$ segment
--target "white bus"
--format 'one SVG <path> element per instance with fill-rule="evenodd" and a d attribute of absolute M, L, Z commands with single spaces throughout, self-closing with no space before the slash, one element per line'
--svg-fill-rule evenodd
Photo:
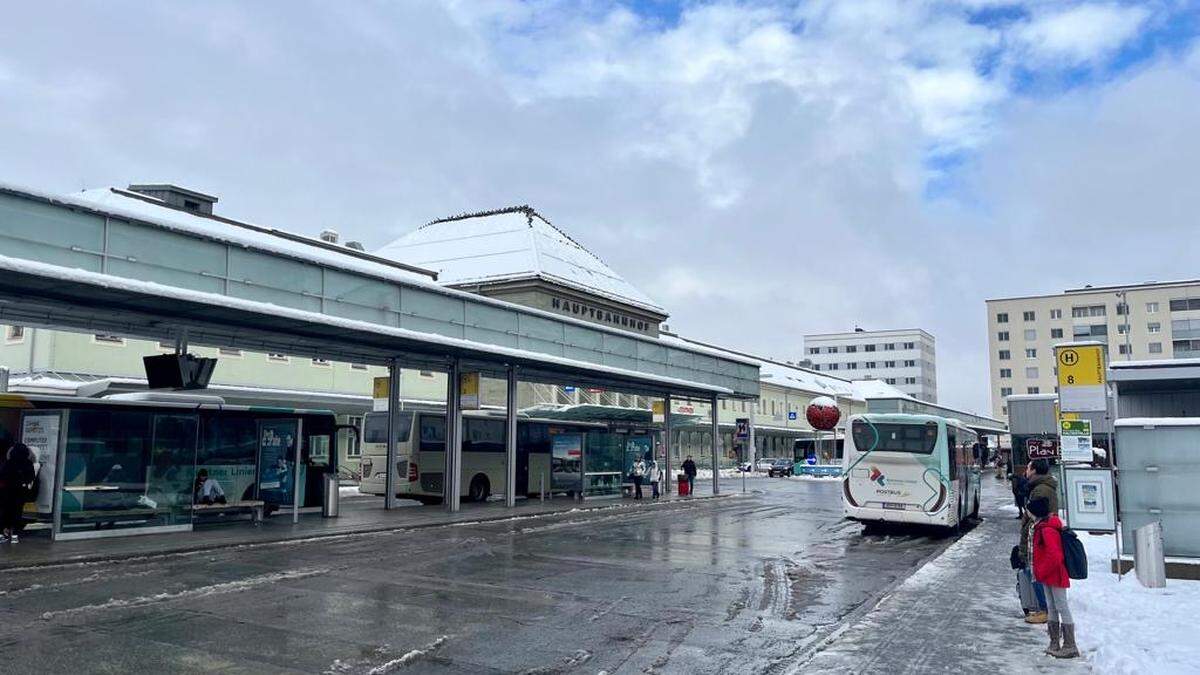
<path fill-rule="evenodd" d="M 517 430 L 516 495 L 537 496 L 541 491 L 573 494 L 582 488 L 583 450 L 586 444 L 597 446 L 608 441 L 608 427 L 603 424 L 519 418 Z M 445 459 L 446 421 L 444 411 L 400 411 L 396 458 L 393 476 L 396 496 L 431 504 L 442 502 Z M 488 411 L 464 411 L 462 435 L 462 497 L 471 501 L 485 501 L 492 493 L 502 493 L 505 482 L 505 414 Z M 381 496 L 386 495 L 387 412 L 370 412 L 363 419 L 360 493 Z"/>
<path fill-rule="evenodd" d="M 862 414 L 850 417 L 850 434 L 846 441 L 843 462 L 843 495 L 844 512 L 847 518 L 866 523 L 892 522 L 933 525 L 958 530 L 968 518 L 978 517 L 981 473 L 972 450 L 979 436 L 956 419 L 928 415 L 892 414 Z"/>

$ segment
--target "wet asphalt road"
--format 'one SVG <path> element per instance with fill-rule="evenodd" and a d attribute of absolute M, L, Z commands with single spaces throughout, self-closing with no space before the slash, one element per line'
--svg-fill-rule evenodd
<path fill-rule="evenodd" d="M 754 673 L 787 671 L 843 622 L 855 617 L 951 540 L 909 533 L 865 536 L 860 526 L 841 520 L 838 484 L 757 478 L 747 496 L 499 522 L 221 550 L 148 559 L 0 573 L 0 672 L 135 672 L 476 673 L 499 672 L 554 673 Z M 723 490 L 740 491 L 740 481 L 728 481 Z"/>

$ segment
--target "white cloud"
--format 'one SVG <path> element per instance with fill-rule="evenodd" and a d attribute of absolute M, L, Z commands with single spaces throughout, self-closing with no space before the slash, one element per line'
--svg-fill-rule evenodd
<path fill-rule="evenodd" d="M 1150 16 L 1149 9 L 1136 5 L 1112 4 L 1081 4 L 1061 10 L 1051 10 L 1037 15 L 1016 33 L 1016 38 L 1023 46 L 1029 58 L 1042 62 L 1062 62 L 1080 64 L 1098 61 L 1108 56 L 1125 44 L 1134 36 Z"/>

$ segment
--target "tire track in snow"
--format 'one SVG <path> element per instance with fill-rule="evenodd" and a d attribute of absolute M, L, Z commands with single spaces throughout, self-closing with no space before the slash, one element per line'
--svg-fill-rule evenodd
<path fill-rule="evenodd" d="M 44 620 L 92 612 L 140 607 L 171 601 L 196 598 L 248 590 L 258 586 L 289 580 L 300 579 L 328 573 L 330 568 L 316 568 L 284 571 L 260 575 L 234 581 L 202 586 L 175 592 L 166 592 L 148 596 L 140 596 L 128 599 L 111 599 L 106 602 L 44 612 L 40 617 Z"/>

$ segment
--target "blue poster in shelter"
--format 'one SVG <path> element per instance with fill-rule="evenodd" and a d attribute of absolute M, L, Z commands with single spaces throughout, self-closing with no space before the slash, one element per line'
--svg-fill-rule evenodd
<path fill-rule="evenodd" d="M 291 505 L 294 499 L 296 446 L 299 432 L 299 421 L 295 419 L 278 419 L 274 420 L 260 420 L 258 425 L 259 441 L 258 483 L 259 499 L 265 502 L 283 505 Z"/>

